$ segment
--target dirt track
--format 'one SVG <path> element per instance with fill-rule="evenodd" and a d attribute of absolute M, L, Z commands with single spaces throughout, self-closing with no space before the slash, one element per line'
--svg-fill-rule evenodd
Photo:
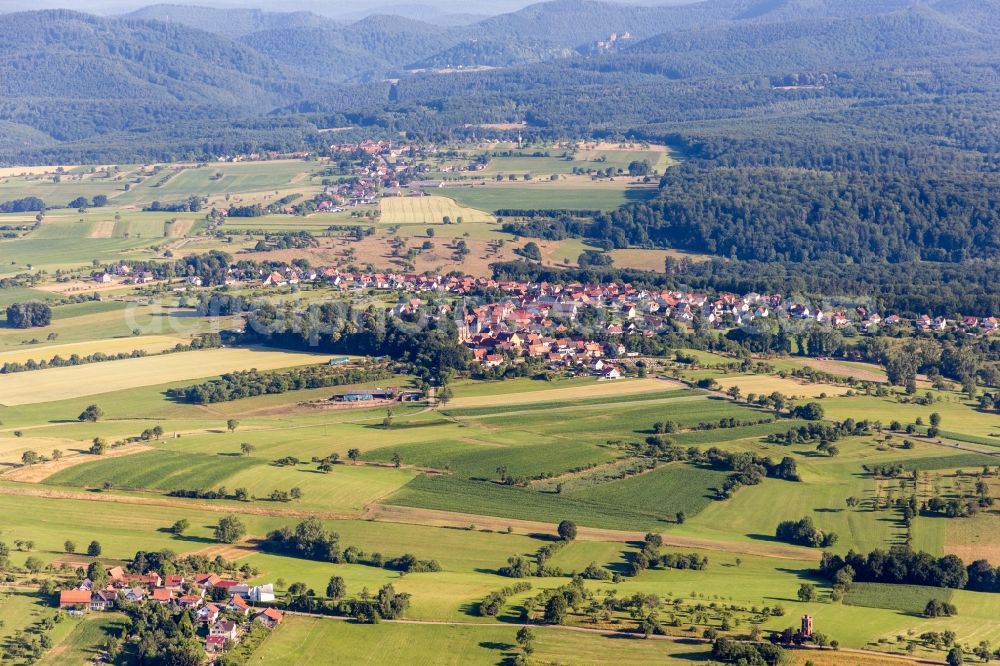
<path fill-rule="evenodd" d="M 83 453 L 65 456 L 57 461 L 50 461 L 25 467 L 18 467 L 0 474 L 0 479 L 28 483 L 40 483 L 54 474 L 58 472 L 84 463 L 111 458 L 121 457 L 152 450 L 152 446 L 141 444 L 135 444 L 116 448 L 109 449 L 105 454 L 98 456 Z"/>

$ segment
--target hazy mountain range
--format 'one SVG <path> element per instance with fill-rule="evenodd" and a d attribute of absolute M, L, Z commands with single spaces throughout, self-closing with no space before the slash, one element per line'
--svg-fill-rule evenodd
<path fill-rule="evenodd" d="M 495 116 L 547 117 L 544 111 L 525 102 L 545 91 L 575 87 L 584 106 L 628 78 L 631 95 L 671 79 L 702 87 L 716 85 L 712 77 L 754 76 L 799 77 L 804 69 L 834 76 L 840 68 L 968 57 L 976 65 L 962 76 L 983 76 L 1000 40 L 1000 0 L 711 0 L 694 4 L 641 6 L 589 0 L 556 0 L 485 18 L 434 22 L 389 14 L 373 14 L 358 20 L 336 20 L 307 11 L 270 11 L 242 8 L 218 9 L 181 5 L 152 5 L 122 16 L 100 16 L 61 9 L 0 15 L 0 146 L 38 146 L 84 141 L 121 132 L 146 132 L 147 138 L 170 127 L 168 141 L 202 135 L 206 124 L 319 111 L 351 114 L 369 119 L 407 100 L 421 106 L 404 110 L 409 119 L 435 112 L 434 123 L 443 122 L 444 99 L 461 100 L 462 107 L 489 103 L 473 120 L 484 122 Z M 657 120 L 638 106 L 619 116 L 623 125 Z M 488 72 L 481 75 L 444 73 L 458 68 Z M 512 95 L 519 101 L 489 98 L 495 94 Z"/>

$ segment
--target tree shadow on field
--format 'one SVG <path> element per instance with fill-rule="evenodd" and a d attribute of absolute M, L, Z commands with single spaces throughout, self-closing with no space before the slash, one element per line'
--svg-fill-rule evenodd
<path fill-rule="evenodd" d="M 472 617 L 480 617 L 481 615 L 480 608 L 482 603 L 478 601 L 462 603 L 458 609 L 465 615 Z"/>
<path fill-rule="evenodd" d="M 783 541 L 772 535 L 761 534 L 755 533 L 748 533 L 746 536 L 751 539 L 758 541 L 763 541 L 773 543 L 779 543 L 789 545 L 794 545 L 792 544 L 787 544 Z"/>
<path fill-rule="evenodd" d="M 156 531 L 163 533 L 173 534 L 173 538 L 173 540 L 189 543 L 206 544 L 216 544 L 219 542 L 214 539 L 206 537 L 195 536 L 191 535 L 175 534 L 172 533 L 171 529 L 167 527 L 161 527 Z M 209 527 L 214 530 L 214 525 Z"/>

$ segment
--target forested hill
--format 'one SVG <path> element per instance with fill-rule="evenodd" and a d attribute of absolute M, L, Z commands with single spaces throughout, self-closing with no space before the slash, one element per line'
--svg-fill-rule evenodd
<path fill-rule="evenodd" d="M 178 24 L 232 38 L 238 38 L 258 31 L 284 29 L 296 29 L 314 27 L 332 27 L 337 24 L 332 20 L 309 12 L 272 12 L 249 8 L 223 8 L 168 4 L 158 4 L 145 7 L 124 16 L 128 18 L 159 21 Z"/>
<path fill-rule="evenodd" d="M 209 118 L 225 120 L 254 111 L 267 111 L 291 99 L 322 95 L 322 89 L 303 77 L 290 77 L 279 63 L 253 49 L 186 26 L 131 19 L 111 19 L 60 10 L 3 15 L 0 19 L 0 118 L 12 122 L 11 133 L 38 130 L 59 141 L 73 141 L 117 130 L 149 129 L 167 123 Z"/>
<path fill-rule="evenodd" d="M 807 168 L 843 165 L 867 170 L 960 167 L 978 170 L 995 161 L 998 76 L 995 66 L 1000 30 L 1000 0 L 714 0 L 679 6 L 635 6 L 585 0 L 556 0 L 466 25 L 446 27 L 394 16 L 374 16 L 346 25 L 307 15 L 225 10 L 157 6 L 137 13 L 171 22 L 99 17 L 65 11 L 0 15 L 0 161 L 34 162 L 196 158 L 249 149 L 314 147 L 317 127 L 356 125 L 358 135 L 408 133 L 417 138 L 438 139 L 483 123 L 527 122 L 527 134 L 580 137 L 633 134 L 675 143 L 693 159 L 731 166 L 775 164 Z M 450 74 L 433 70 L 459 66 L 473 69 Z M 608 46 L 611 33 L 632 33 Z"/>
<path fill-rule="evenodd" d="M 268 55 L 304 76 L 316 77 L 331 81 L 364 80 L 383 77 L 390 73 L 402 70 L 408 63 L 425 58 L 461 40 L 462 28 L 444 28 L 419 21 L 396 16 L 374 15 L 345 26 L 323 26 L 304 28 L 278 28 L 260 31 L 242 38 L 243 43 Z"/>

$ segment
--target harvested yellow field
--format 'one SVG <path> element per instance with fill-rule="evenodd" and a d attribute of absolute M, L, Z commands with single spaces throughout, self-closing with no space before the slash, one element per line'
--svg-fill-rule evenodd
<path fill-rule="evenodd" d="M 384 198 L 379 202 L 380 222 L 390 224 L 440 224 L 445 216 L 450 217 L 453 222 L 462 217 L 464 222 L 493 222 L 495 217 L 483 211 L 458 205 L 454 200 L 443 196 L 425 196 L 421 197 L 394 197 Z"/>
<path fill-rule="evenodd" d="M 709 256 L 666 249 L 661 250 L 655 249 L 617 249 L 609 252 L 616 267 L 623 267 L 664 273 L 664 262 L 666 257 L 671 257 L 678 260 L 686 258 L 695 262 L 701 262 L 709 260 Z"/>
<path fill-rule="evenodd" d="M 105 220 L 94 223 L 87 237 L 92 239 L 109 238 L 113 237 L 116 224 L 114 220 Z"/>
<path fill-rule="evenodd" d="M 237 370 L 250 369 L 267 370 L 320 363 L 329 360 L 330 355 L 271 351 L 259 349 L 211 349 L 69 367 L 57 368 L 6 375 L 0 383 L 0 404 L 10 406 L 53 401 L 184 380 L 210 377 Z"/>
<path fill-rule="evenodd" d="M 166 226 L 166 235 L 171 238 L 178 238 L 186 236 L 193 226 L 195 220 L 187 219 L 182 220 L 178 220 L 172 224 Z"/>
<path fill-rule="evenodd" d="M 17 467 L 3 473 L 0 477 L 6 480 L 28 483 L 40 483 L 55 473 L 78 465 L 96 460 L 95 456 L 85 453 L 68 454 L 58 460 L 52 460 L 42 463 L 25 467 Z M 141 444 L 131 444 L 126 446 L 110 449 L 98 459 L 106 459 L 125 456 L 152 450 L 152 446 Z"/>
<path fill-rule="evenodd" d="M 461 397 L 455 398 L 448 403 L 448 407 L 473 407 L 502 405 L 506 406 L 522 404 L 627 395 L 686 388 L 682 383 L 650 378 L 644 379 L 628 379 L 608 381 L 595 381 L 591 384 L 566 388 L 553 389 L 516 393 Z"/>
<path fill-rule="evenodd" d="M 723 389 L 735 386 L 740 388 L 744 396 L 750 393 L 761 394 L 769 394 L 776 391 L 793 398 L 812 398 L 817 397 L 824 393 L 829 396 L 840 396 L 846 393 L 849 387 L 818 383 L 812 383 L 790 378 L 783 379 L 779 377 L 764 375 L 738 375 L 720 377 L 716 380 Z"/>
<path fill-rule="evenodd" d="M 48 360 L 57 355 L 67 360 L 74 353 L 82 357 L 96 353 L 115 354 L 137 350 L 142 350 L 150 354 L 155 354 L 190 341 L 186 337 L 161 335 L 163 336 L 149 336 L 102 339 L 85 342 L 43 346 L 33 346 L 13 351 L 0 352 L 0 365 L 7 363 Z"/>
<path fill-rule="evenodd" d="M 25 175 L 33 175 L 52 174 L 62 167 L 56 166 L 16 166 L 14 167 L 0 167 L 0 178 L 13 177 Z"/>

